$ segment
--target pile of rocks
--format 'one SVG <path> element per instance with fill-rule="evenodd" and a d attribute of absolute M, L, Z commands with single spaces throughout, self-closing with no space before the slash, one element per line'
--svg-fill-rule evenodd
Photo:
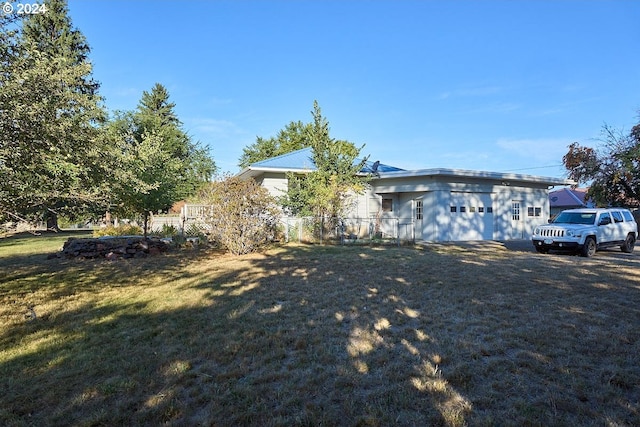
<path fill-rule="evenodd" d="M 98 238 L 71 238 L 64 243 L 62 251 L 55 256 L 70 258 L 105 258 L 111 260 L 122 258 L 140 258 L 165 252 L 169 249 L 170 245 L 168 241 L 155 237 L 149 237 L 145 239 L 143 236 L 106 236 Z"/>

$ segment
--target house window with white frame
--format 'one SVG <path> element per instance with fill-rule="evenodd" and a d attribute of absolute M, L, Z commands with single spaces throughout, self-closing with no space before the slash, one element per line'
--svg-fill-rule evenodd
<path fill-rule="evenodd" d="M 527 215 L 530 217 L 540 217 L 541 215 L 541 207 L 528 207 L 527 210 Z"/>
<path fill-rule="evenodd" d="M 422 220 L 423 218 L 423 207 L 422 200 L 416 200 L 416 210 L 415 208 L 416 216 L 416 220 Z"/>
<path fill-rule="evenodd" d="M 512 220 L 515 221 L 520 221 L 520 211 L 521 207 L 520 206 L 520 202 L 512 202 Z"/>

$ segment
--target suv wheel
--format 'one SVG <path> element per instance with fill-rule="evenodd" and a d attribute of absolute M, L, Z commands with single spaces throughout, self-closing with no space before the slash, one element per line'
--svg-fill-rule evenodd
<path fill-rule="evenodd" d="M 591 257 L 595 254 L 596 250 L 596 242 L 594 238 L 592 237 L 587 237 L 584 244 L 582 248 L 581 255 L 584 257 Z"/>
<path fill-rule="evenodd" d="M 632 253 L 635 245 L 635 237 L 631 232 L 626 238 L 624 242 L 621 246 L 621 250 L 626 253 Z"/>

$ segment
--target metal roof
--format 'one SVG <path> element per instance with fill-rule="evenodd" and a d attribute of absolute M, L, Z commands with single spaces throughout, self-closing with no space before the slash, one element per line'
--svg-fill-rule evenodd
<path fill-rule="evenodd" d="M 439 176 L 463 178 L 471 178 L 504 181 L 507 186 L 509 182 L 525 182 L 543 184 L 556 186 L 557 185 L 570 185 L 575 184 L 574 181 L 561 178 L 545 177 L 541 176 L 507 173 L 472 170 L 439 168 L 427 169 L 381 173 L 379 179 L 395 179 L 413 177 Z"/>
<path fill-rule="evenodd" d="M 284 169 L 293 171 L 294 170 L 315 170 L 315 165 L 312 159 L 312 151 L 310 147 L 299 150 L 295 151 L 257 162 L 250 165 L 249 168 L 262 169 Z"/>
<path fill-rule="evenodd" d="M 455 178 L 471 178 L 504 181 L 507 186 L 509 182 L 525 182 L 541 184 L 552 186 L 563 186 L 575 184 L 573 181 L 561 178 L 557 178 L 518 174 L 471 170 L 452 169 L 438 168 L 434 169 L 406 170 L 376 162 L 367 161 L 361 170 L 362 174 L 374 174 L 376 179 L 397 179 L 413 177 L 444 176 Z M 255 177 L 267 172 L 277 172 L 281 173 L 292 172 L 310 172 L 316 169 L 312 157 L 312 148 L 306 148 L 254 163 L 241 171 L 238 175 L 243 178 Z M 377 169 L 374 163 L 378 163 Z"/>
<path fill-rule="evenodd" d="M 253 177 L 265 172 L 310 172 L 317 169 L 313 161 L 313 155 L 311 146 L 302 149 L 271 158 L 254 163 L 241 171 L 238 175 L 242 177 Z M 403 169 L 387 165 L 377 162 L 366 161 L 360 172 L 364 174 L 381 173 L 403 171 Z M 354 163 L 359 163 L 361 159 L 356 159 Z M 375 163 L 379 164 L 375 169 Z"/>
<path fill-rule="evenodd" d="M 553 191 L 549 193 L 550 205 L 552 207 L 560 207 L 583 206 L 588 206 L 588 202 L 586 198 L 587 189 L 578 189 L 564 188 L 557 190 Z"/>

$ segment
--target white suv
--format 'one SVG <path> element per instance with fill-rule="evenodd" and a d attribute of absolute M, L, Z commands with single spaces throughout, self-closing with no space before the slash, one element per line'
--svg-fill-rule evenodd
<path fill-rule="evenodd" d="M 531 239 L 534 246 L 539 253 L 546 253 L 551 249 L 562 250 L 570 250 L 578 252 L 583 256 L 590 257 L 594 255 L 597 249 L 613 246 L 619 246 L 623 252 L 632 253 L 638 234 L 638 227 L 630 210 L 617 208 L 605 209 L 597 209 L 575 209 L 563 211 L 548 225 L 536 227 Z"/>

